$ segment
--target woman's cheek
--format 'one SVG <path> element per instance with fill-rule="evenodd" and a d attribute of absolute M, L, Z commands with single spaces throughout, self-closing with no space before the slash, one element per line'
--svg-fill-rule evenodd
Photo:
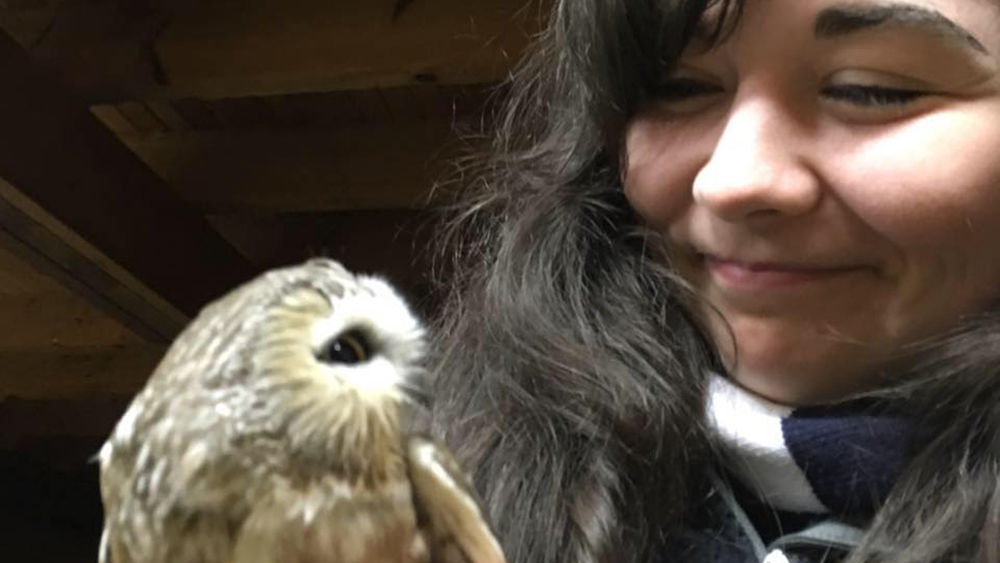
<path fill-rule="evenodd" d="M 705 159 L 699 159 L 694 145 L 690 142 L 686 143 L 682 128 L 672 128 L 656 118 L 639 116 L 633 119 L 626 131 L 624 167 L 622 179 L 626 197 L 635 211 L 653 227 L 663 230 L 668 228 L 672 220 L 684 212 L 691 199 L 691 188 L 694 178 Z"/>
<path fill-rule="evenodd" d="M 843 150 L 838 170 L 830 171 L 826 178 L 839 189 L 837 196 L 867 225 L 901 248 L 929 250 L 961 248 L 960 242 L 970 237 L 970 230 L 988 230 L 1000 237 L 996 225 L 1000 224 L 1000 157 L 1000 128 L 981 126 L 987 118 L 1000 123 L 1000 106 L 994 112 L 942 112 L 876 137 L 856 140 Z"/>

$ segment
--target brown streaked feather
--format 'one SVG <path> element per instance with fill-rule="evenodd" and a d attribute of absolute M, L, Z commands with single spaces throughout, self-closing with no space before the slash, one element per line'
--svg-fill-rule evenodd
<path fill-rule="evenodd" d="M 269 499 L 256 505 L 239 533 L 230 563 L 374 563 L 429 563 L 430 558 L 427 546 L 417 527 L 409 483 L 404 479 L 384 483 L 377 489 L 354 488 L 348 491 L 344 482 L 332 477 L 324 483 L 300 488 L 287 483 L 278 483 Z"/>
<path fill-rule="evenodd" d="M 471 484 L 452 456 L 444 447 L 425 437 L 413 436 L 408 439 L 406 452 L 415 505 L 430 546 L 431 560 L 435 563 L 505 563 L 505 558 L 496 539 L 485 520 Z"/>

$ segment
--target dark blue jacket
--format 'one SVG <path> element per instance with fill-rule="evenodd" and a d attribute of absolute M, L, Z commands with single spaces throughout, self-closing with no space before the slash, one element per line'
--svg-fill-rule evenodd
<path fill-rule="evenodd" d="M 795 532 L 782 534 L 780 530 L 766 530 L 763 522 L 781 522 L 781 518 L 769 509 L 770 515 L 744 500 L 740 503 L 737 492 L 723 479 L 713 474 L 707 491 L 697 504 L 699 508 L 685 527 L 686 531 L 679 536 L 664 553 L 663 563 L 684 562 L 697 563 L 834 563 L 841 560 L 852 549 L 857 546 L 863 533 L 862 529 L 836 519 L 802 519 Z"/>

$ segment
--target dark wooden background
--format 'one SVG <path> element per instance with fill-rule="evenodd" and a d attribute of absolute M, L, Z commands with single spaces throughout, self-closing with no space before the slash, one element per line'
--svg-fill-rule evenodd
<path fill-rule="evenodd" d="M 0 561 L 95 561 L 101 515 L 95 465 L 89 461 L 134 392 L 140 387 L 173 336 L 203 304 L 264 269 L 319 255 L 337 257 L 354 270 L 387 274 L 425 314 L 436 306 L 428 285 L 428 245 L 433 245 L 435 182 L 449 173 L 451 159 L 468 145 L 459 132 L 479 130 L 485 100 L 523 52 L 547 11 L 545 0 L 0 0 L 0 430 Z"/>

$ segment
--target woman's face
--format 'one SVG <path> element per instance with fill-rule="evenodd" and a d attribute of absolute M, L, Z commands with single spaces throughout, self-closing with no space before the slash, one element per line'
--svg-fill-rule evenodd
<path fill-rule="evenodd" d="M 1000 296 L 1000 3 L 993 0 L 912 0 L 901 2 L 806 0 L 749 0 L 735 33 L 711 50 L 692 43 L 673 75 L 664 77 L 657 96 L 643 106 L 626 129 L 625 191 L 633 207 L 650 225 L 667 235 L 677 270 L 707 299 L 701 313 L 733 376 L 748 389 L 792 405 L 830 400 L 871 385 L 902 345 L 939 332 Z"/>

